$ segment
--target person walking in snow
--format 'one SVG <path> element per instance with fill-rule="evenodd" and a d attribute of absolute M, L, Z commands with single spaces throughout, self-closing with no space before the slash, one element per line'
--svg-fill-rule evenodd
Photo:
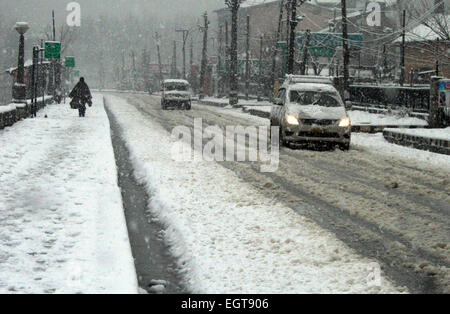
<path fill-rule="evenodd" d="M 92 102 L 91 100 L 92 98 L 90 90 L 83 77 L 81 77 L 79 81 L 73 89 L 69 95 L 70 98 L 72 98 L 71 105 L 73 104 L 74 106 L 78 108 L 79 112 L 79 117 L 85 117 L 86 107 L 86 102 L 90 106 L 92 106 Z"/>

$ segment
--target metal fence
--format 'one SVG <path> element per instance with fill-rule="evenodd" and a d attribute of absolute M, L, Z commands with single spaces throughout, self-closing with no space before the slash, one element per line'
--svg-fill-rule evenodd
<path fill-rule="evenodd" d="M 10 76 L 6 73 L 0 73 L 0 105 L 5 105 L 11 103 L 12 95 L 12 80 Z"/>
<path fill-rule="evenodd" d="M 424 113 L 428 113 L 430 101 L 430 86 L 417 86 L 409 87 L 373 85 L 351 85 L 349 90 L 350 94 L 350 100 L 355 103 L 361 106 L 386 109 L 408 109 L 413 112 Z"/>

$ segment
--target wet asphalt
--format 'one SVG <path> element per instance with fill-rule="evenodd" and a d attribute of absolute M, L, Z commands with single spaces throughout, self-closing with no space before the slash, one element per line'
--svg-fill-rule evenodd
<path fill-rule="evenodd" d="M 184 287 L 181 277 L 177 270 L 175 258 L 170 254 L 169 248 L 164 242 L 164 228 L 150 212 L 148 206 L 151 195 L 148 195 L 145 186 L 138 183 L 134 175 L 133 166 L 130 159 L 130 154 L 123 138 L 121 129 L 115 118 L 105 105 L 106 112 L 110 121 L 112 141 L 118 173 L 118 181 L 122 196 L 130 241 L 136 269 L 139 286 L 143 289 L 150 293 L 156 293 L 175 294 L 188 292 Z M 161 290 L 161 282 L 164 286 L 164 290 Z"/>

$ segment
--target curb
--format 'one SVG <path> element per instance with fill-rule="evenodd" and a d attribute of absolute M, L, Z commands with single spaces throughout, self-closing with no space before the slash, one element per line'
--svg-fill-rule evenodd
<path fill-rule="evenodd" d="M 216 107 L 223 108 L 229 105 L 228 103 L 221 103 L 212 101 L 198 100 L 198 103 L 204 105 Z"/>
<path fill-rule="evenodd" d="M 379 126 L 371 125 L 353 125 L 352 128 L 352 132 L 361 133 L 369 133 L 373 134 L 382 132 L 386 129 L 401 129 L 399 128 L 406 129 L 420 129 L 427 128 L 426 126 L 408 125 L 377 125 Z"/>
<path fill-rule="evenodd" d="M 390 109 L 386 109 L 370 107 L 362 106 L 357 104 L 353 104 L 355 105 L 352 105 L 352 110 L 358 110 L 367 112 L 371 113 L 382 114 L 390 111 L 388 110 Z M 413 117 L 418 118 L 423 120 L 427 120 L 429 115 L 426 113 L 412 112 L 408 115 L 411 117 Z"/>
<path fill-rule="evenodd" d="M 394 131 L 387 130 L 383 131 L 384 138 L 389 142 L 395 144 L 407 147 L 411 147 L 417 149 L 428 151 L 441 154 L 450 155 L 450 141 L 447 140 L 425 137 L 415 135 L 411 135 Z"/>

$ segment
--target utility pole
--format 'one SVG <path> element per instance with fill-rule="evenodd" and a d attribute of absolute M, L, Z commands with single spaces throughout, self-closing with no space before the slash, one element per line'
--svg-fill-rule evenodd
<path fill-rule="evenodd" d="M 123 50 L 121 56 L 122 60 L 121 75 L 121 89 L 126 89 L 125 82 L 126 82 L 126 78 L 125 63 L 125 56 Z"/>
<path fill-rule="evenodd" d="M 56 94 L 56 61 L 54 60 L 52 60 L 52 94 L 55 98 Z M 55 17 L 55 12 L 56 11 L 52 10 L 52 25 L 53 41 L 56 41 L 56 36 Z"/>
<path fill-rule="evenodd" d="M 258 96 L 257 100 L 260 101 L 262 100 L 263 80 L 263 69 L 262 65 L 263 57 L 263 49 L 264 39 L 264 35 L 261 35 L 260 38 L 260 46 L 259 65 L 259 69 L 258 92 Z"/>
<path fill-rule="evenodd" d="M 436 58 L 435 65 L 436 72 L 435 75 L 438 76 L 439 76 L 440 69 L 439 58 L 439 52 L 440 40 L 438 37 L 436 41 L 435 56 L 435 60 Z"/>
<path fill-rule="evenodd" d="M 176 53 L 177 51 L 176 42 L 174 39 L 173 44 L 173 50 L 172 65 L 172 69 L 171 74 L 172 78 L 177 78 L 177 58 Z"/>
<path fill-rule="evenodd" d="M 44 67 L 44 50 L 45 52 L 44 45 L 44 41 L 45 40 L 41 39 L 40 48 L 40 61 L 41 67 L 40 72 L 41 76 L 40 80 L 42 81 L 42 99 L 43 105 L 45 104 L 45 100 L 46 82 L 47 82 Z"/>
<path fill-rule="evenodd" d="M 158 59 L 159 73 L 159 85 L 161 86 L 163 79 L 162 66 L 161 62 L 160 45 L 160 35 L 156 31 L 155 37 L 157 45 L 157 55 Z"/>
<path fill-rule="evenodd" d="M 190 47 L 190 74 L 191 80 L 195 79 L 193 77 L 193 69 L 194 59 L 193 61 L 194 55 L 194 50 L 193 41 L 191 38 Z M 193 82 L 190 83 L 193 84 Z"/>
<path fill-rule="evenodd" d="M 246 26 L 247 31 L 246 36 L 246 65 L 245 72 L 246 70 L 245 77 L 245 97 L 247 101 L 249 99 L 250 79 L 250 17 L 248 14 L 246 18 L 247 24 L 247 28 Z"/>
<path fill-rule="evenodd" d="M 288 46 L 289 42 L 290 26 L 290 19 L 289 15 L 291 11 L 291 4 L 292 0 L 285 0 L 287 1 L 285 5 L 286 7 L 286 43 Z"/>
<path fill-rule="evenodd" d="M 276 79 L 276 67 L 277 61 L 276 63 L 278 48 L 278 42 L 280 41 L 282 24 L 283 12 L 284 0 L 281 0 L 280 5 L 280 11 L 279 15 L 278 28 L 276 38 L 275 46 L 273 50 L 272 62 L 271 81 L 271 87 L 273 90 L 275 85 Z M 274 91 L 270 93 L 271 100 L 273 100 L 274 95 Z"/>
<path fill-rule="evenodd" d="M 350 58 L 348 40 L 348 28 L 347 13 L 346 0 L 341 0 L 342 14 L 343 46 L 343 57 L 344 75 L 344 79 L 343 86 L 342 95 L 345 99 L 345 92 L 348 91 L 349 85 L 349 66 Z"/>
<path fill-rule="evenodd" d="M 225 24 L 225 89 L 228 94 L 230 90 L 230 70 L 229 72 L 230 66 L 230 55 L 229 36 L 229 31 L 228 22 L 226 19 Z"/>
<path fill-rule="evenodd" d="M 400 71 L 401 69 L 400 78 L 400 85 L 402 86 L 404 85 L 405 75 L 405 55 L 406 35 L 406 10 L 403 10 L 402 21 L 402 37 L 401 54 Z"/>
<path fill-rule="evenodd" d="M 32 117 L 36 117 L 37 107 L 37 89 L 38 73 L 39 51 L 39 46 L 34 46 L 33 49 L 33 55 L 32 76 L 32 98 L 31 111 Z"/>
<path fill-rule="evenodd" d="M 177 29 L 176 32 L 181 33 L 182 33 L 183 41 L 182 54 L 183 52 L 183 79 L 186 79 L 186 44 L 189 34 L 189 30 L 183 29 Z"/>
<path fill-rule="evenodd" d="M 132 61 L 133 73 L 133 79 L 132 86 L 131 84 L 133 90 L 136 90 L 137 76 L 136 66 L 135 53 L 133 49 L 131 52 Z"/>
<path fill-rule="evenodd" d="M 142 58 L 143 67 L 144 67 L 142 74 L 143 74 L 142 77 L 144 81 L 144 84 L 145 92 L 149 92 L 150 91 L 149 72 L 149 63 L 151 62 L 151 58 L 148 53 L 146 47 L 143 51 Z"/>
<path fill-rule="evenodd" d="M 204 26 L 202 27 L 203 35 L 203 42 L 202 59 L 201 63 L 200 84 L 200 93 L 199 95 L 201 99 L 204 98 L 204 92 L 206 75 L 207 59 L 207 52 L 208 30 L 209 24 L 207 12 L 205 12 L 204 15 Z"/>
<path fill-rule="evenodd" d="M 56 41 L 56 35 L 55 20 L 55 13 L 53 9 L 52 12 L 52 21 L 53 29 L 52 27 L 53 33 L 53 41 Z"/>
<path fill-rule="evenodd" d="M 231 47 L 230 56 L 231 60 L 230 65 L 230 83 L 229 104 L 233 106 L 238 105 L 238 79 L 237 75 L 238 69 L 237 43 L 238 37 L 238 12 L 241 4 L 244 0 L 225 0 L 226 5 L 231 9 L 232 16 L 231 37 Z"/>
<path fill-rule="evenodd" d="M 223 59 L 222 55 L 223 51 L 223 27 L 221 24 L 219 27 L 219 36 L 218 55 L 218 61 L 217 72 L 219 85 L 218 83 L 218 93 L 219 97 L 223 97 L 223 84 L 224 86 L 223 78 L 223 74 L 222 69 Z"/>
<path fill-rule="evenodd" d="M 287 74 L 292 74 L 294 73 L 294 69 L 295 47 L 295 34 L 296 34 L 295 30 L 298 24 L 297 19 L 297 0 L 291 0 L 291 6 L 290 29 L 289 50 L 289 54 L 287 70 Z"/>
<path fill-rule="evenodd" d="M 303 55 L 301 67 L 301 75 L 306 75 L 306 67 L 308 60 L 308 55 L 309 51 L 308 51 L 311 35 L 311 34 L 310 30 L 307 30 L 306 33 L 306 37 L 304 45 Z"/>

